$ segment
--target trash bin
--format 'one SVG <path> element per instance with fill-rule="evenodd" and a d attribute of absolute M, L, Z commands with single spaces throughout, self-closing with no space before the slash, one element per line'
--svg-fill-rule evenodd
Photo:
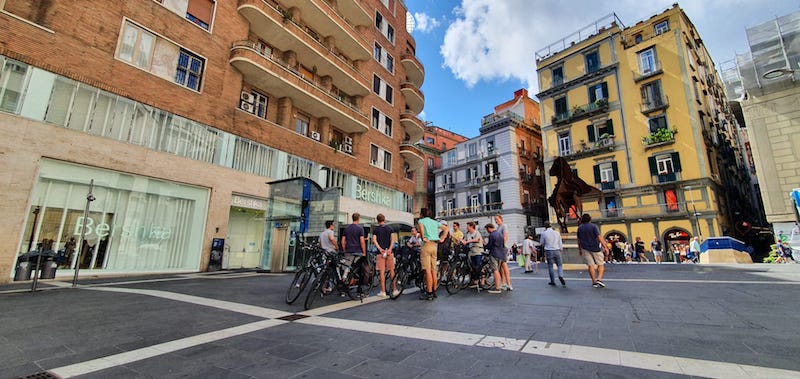
<path fill-rule="evenodd" d="M 39 278 L 42 279 L 54 279 L 56 275 L 57 265 L 53 258 L 48 258 L 42 265 Z"/>
<path fill-rule="evenodd" d="M 30 262 L 26 261 L 20 261 L 16 267 L 15 275 L 13 281 L 21 281 L 30 280 L 31 276 L 31 266 Z"/>

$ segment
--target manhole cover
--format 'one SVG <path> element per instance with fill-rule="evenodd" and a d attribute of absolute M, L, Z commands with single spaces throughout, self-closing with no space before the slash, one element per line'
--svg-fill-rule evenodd
<path fill-rule="evenodd" d="M 287 321 L 293 321 L 309 317 L 308 315 L 296 314 L 292 314 L 290 315 L 289 315 L 277 318 L 277 319 Z"/>
<path fill-rule="evenodd" d="M 48 372 L 44 371 L 45 372 L 40 372 L 30 375 L 22 377 L 19 378 L 21 379 L 58 379 L 60 378 Z"/>

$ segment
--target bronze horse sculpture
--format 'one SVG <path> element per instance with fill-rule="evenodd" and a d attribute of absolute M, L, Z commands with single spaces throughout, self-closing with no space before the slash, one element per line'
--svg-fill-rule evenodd
<path fill-rule="evenodd" d="M 557 182 L 554 188 L 552 195 L 548 198 L 548 202 L 555 211 L 557 220 L 560 226 L 562 233 L 567 233 L 567 217 L 570 210 L 574 207 L 575 214 L 580 217 L 582 210 L 582 197 L 586 195 L 594 195 L 598 196 L 598 205 L 602 203 L 603 198 L 602 193 L 598 188 L 591 186 L 579 177 L 573 173 L 566 159 L 562 157 L 556 157 L 549 171 L 549 175 L 557 178 Z"/>

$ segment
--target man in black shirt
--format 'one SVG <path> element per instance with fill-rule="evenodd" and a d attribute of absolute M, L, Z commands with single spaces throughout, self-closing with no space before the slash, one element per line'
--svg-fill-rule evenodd
<path fill-rule="evenodd" d="M 380 297 L 386 297 L 385 272 L 388 269 L 390 273 L 390 278 L 394 278 L 395 261 L 393 253 L 393 249 L 396 241 L 396 236 L 393 229 L 389 226 L 385 224 L 385 215 L 379 214 L 375 217 L 379 224 L 373 231 L 373 235 L 372 240 L 378 251 L 376 259 L 376 268 L 379 274 L 381 290 L 377 296 Z M 393 292 L 396 296 L 398 292 L 396 288 L 396 283 L 392 280 Z"/>

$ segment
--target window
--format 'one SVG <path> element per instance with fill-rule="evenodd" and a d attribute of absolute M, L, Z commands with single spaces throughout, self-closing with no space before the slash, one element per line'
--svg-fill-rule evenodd
<path fill-rule="evenodd" d="M 619 176 L 617 162 L 613 161 L 599 164 L 594 166 L 594 175 L 595 183 L 600 183 L 602 184 L 611 183 L 612 185 L 608 186 L 604 185 L 602 189 L 613 189 L 613 183 L 617 180 L 619 180 Z"/>
<path fill-rule="evenodd" d="M 4 59 L 0 56 L 0 83 L 0 110 L 17 114 L 21 106 L 22 95 L 25 90 L 26 84 L 26 77 L 29 71 L 28 65 L 21 62 L 9 59 Z"/>
<path fill-rule="evenodd" d="M 301 134 L 299 135 L 307 136 L 308 134 L 309 124 L 310 120 L 307 116 L 298 114 L 296 121 L 296 133 Z"/>
<path fill-rule="evenodd" d="M 454 209 L 455 209 L 455 199 L 448 199 L 446 202 L 446 210 L 451 211 Z"/>
<path fill-rule="evenodd" d="M 645 109 L 651 109 L 659 107 L 664 105 L 664 100 L 663 102 L 660 80 L 657 80 L 643 85 L 641 88 L 641 92 L 642 102 Z"/>
<path fill-rule="evenodd" d="M 382 48 L 376 41 L 374 51 L 374 59 L 378 62 L 387 70 L 391 73 L 394 73 L 393 62 L 393 56 L 389 55 L 387 50 Z"/>
<path fill-rule="evenodd" d="M 254 91 L 249 92 L 243 91 L 241 100 L 240 105 L 240 109 L 244 110 L 257 116 L 258 117 L 266 119 L 267 113 L 268 97 L 264 95 Z M 249 99 L 245 97 L 249 93 L 250 97 Z"/>
<path fill-rule="evenodd" d="M 479 199 L 480 199 L 479 195 L 471 195 L 470 198 L 470 207 L 476 208 L 480 206 L 480 202 Z"/>
<path fill-rule="evenodd" d="M 199 91 L 202 76 L 203 64 L 203 60 L 197 56 L 181 48 L 178 60 L 178 65 L 176 71 L 175 82 L 191 89 Z"/>
<path fill-rule="evenodd" d="M 374 108 L 372 110 L 372 127 L 385 134 L 388 136 L 393 136 L 393 120 L 385 114 Z"/>
<path fill-rule="evenodd" d="M 494 176 L 498 174 L 499 174 L 499 166 L 497 161 L 492 161 L 494 162 L 490 162 L 485 165 L 485 174 L 489 176 Z"/>
<path fill-rule="evenodd" d="M 370 165 L 381 168 L 387 171 L 391 171 L 392 165 L 391 161 L 392 157 L 391 153 L 375 145 L 371 145 L 370 158 Z"/>
<path fill-rule="evenodd" d="M 674 153 L 664 154 L 649 157 L 648 160 L 651 175 L 658 176 L 658 182 L 668 182 L 678 180 L 676 173 L 681 171 L 681 165 L 679 157 L 679 153 L 675 152 Z"/>
<path fill-rule="evenodd" d="M 389 86 L 387 82 L 386 82 L 376 75 L 374 75 L 373 80 L 373 92 L 391 104 L 393 103 L 393 88 Z"/>
<path fill-rule="evenodd" d="M 566 96 L 554 100 L 555 114 L 556 116 L 565 115 L 568 111 L 567 104 L 567 100 Z"/>
<path fill-rule="evenodd" d="M 486 192 L 485 194 L 486 200 L 487 205 L 493 205 L 494 207 L 488 210 L 493 210 L 502 209 L 498 206 L 501 205 L 501 193 L 499 189 L 495 191 Z"/>
<path fill-rule="evenodd" d="M 672 212 L 679 211 L 679 206 L 675 189 L 668 189 L 664 191 L 664 197 L 666 205 L 667 211 Z"/>
<path fill-rule="evenodd" d="M 598 84 L 594 85 L 588 87 L 588 91 L 589 99 L 590 103 L 593 103 L 599 99 L 608 99 L 608 87 L 606 81 Z"/>
<path fill-rule="evenodd" d="M 673 162 L 672 161 L 671 156 L 660 156 L 656 158 L 657 170 L 659 175 L 668 174 L 674 172 Z"/>
<path fill-rule="evenodd" d="M 655 34 L 658 35 L 662 34 L 668 31 L 669 31 L 669 25 L 668 20 L 664 20 L 655 24 L 654 29 Z"/>
<path fill-rule="evenodd" d="M 435 139 L 432 137 L 426 137 L 425 142 L 430 145 L 435 145 Z"/>
<path fill-rule="evenodd" d="M 486 141 L 487 147 L 487 153 L 489 154 L 493 154 L 495 151 L 495 145 L 494 140 L 488 140 Z"/>
<path fill-rule="evenodd" d="M 394 29 L 383 17 L 379 12 L 376 12 L 375 17 L 375 25 L 378 30 L 388 39 L 390 43 L 394 44 Z"/>
<path fill-rule="evenodd" d="M 472 143 L 468 144 L 468 156 L 471 157 L 476 157 L 477 155 L 477 144 L 475 143 Z"/>
<path fill-rule="evenodd" d="M 665 115 L 661 115 L 649 119 L 648 122 L 649 128 L 649 132 L 652 133 L 662 129 L 667 129 L 667 124 L 666 117 Z"/>
<path fill-rule="evenodd" d="M 122 36 L 117 56 L 119 59 L 146 70 L 150 70 L 153 51 L 155 45 L 156 37 L 152 34 L 129 22 L 126 21 L 122 32 Z"/>
<path fill-rule="evenodd" d="M 211 0 L 189 0 L 185 18 L 205 29 L 208 30 L 211 23 L 214 10 L 214 6 L 215 2 Z"/>
<path fill-rule="evenodd" d="M 456 163 L 456 151 L 448 151 L 446 157 L 448 166 L 450 167 L 455 165 Z"/>
<path fill-rule="evenodd" d="M 476 179 L 478 176 L 478 167 L 472 167 L 468 169 L 467 170 L 467 178 L 470 179 Z"/>
<path fill-rule="evenodd" d="M 564 80 L 563 69 L 563 67 L 558 67 L 553 69 L 552 70 L 552 74 L 553 86 L 557 86 L 563 84 Z"/>
<path fill-rule="evenodd" d="M 586 73 L 592 73 L 600 68 L 600 64 L 599 53 L 596 51 L 585 54 Z"/>
<path fill-rule="evenodd" d="M 637 44 L 642 42 L 643 38 L 641 34 L 637 34 L 634 39 L 635 39 L 635 43 Z"/>
<path fill-rule="evenodd" d="M 587 126 L 587 134 L 589 142 L 595 142 L 599 141 L 604 138 L 614 135 L 613 120 L 609 119 L 604 122 L 597 124 L 591 124 Z"/>
<path fill-rule="evenodd" d="M 640 75 L 646 75 L 654 72 L 659 69 L 657 64 L 655 47 L 653 47 L 641 52 L 638 54 L 639 68 Z"/>
<path fill-rule="evenodd" d="M 558 135 L 558 139 L 559 155 L 562 156 L 567 155 L 571 153 L 571 142 L 570 135 L 567 131 L 567 133 L 563 133 Z"/>
<path fill-rule="evenodd" d="M 428 168 L 435 168 L 434 163 L 434 159 L 432 158 L 428 158 Z"/>

